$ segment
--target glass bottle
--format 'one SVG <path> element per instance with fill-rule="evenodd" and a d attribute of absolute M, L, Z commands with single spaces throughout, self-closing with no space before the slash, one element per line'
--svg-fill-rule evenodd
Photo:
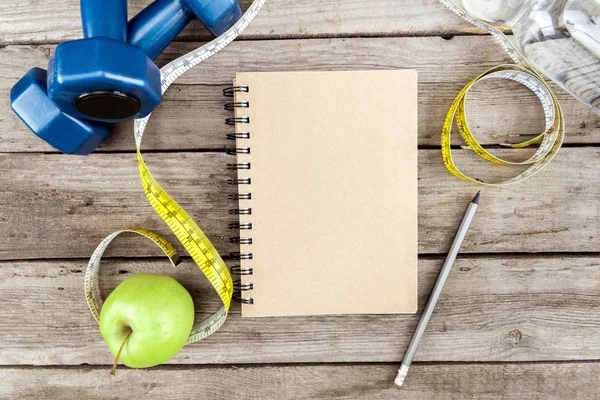
<path fill-rule="evenodd" d="M 518 48 L 533 66 L 591 108 L 600 116 L 600 0 L 462 0 L 465 10 L 474 16 L 493 25 L 505 25 L 511 28 Z"/>

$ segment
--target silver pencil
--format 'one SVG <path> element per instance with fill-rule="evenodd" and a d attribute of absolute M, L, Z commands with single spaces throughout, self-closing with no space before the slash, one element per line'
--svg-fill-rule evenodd
<path fill-rule="evenodd" d="M 418 346 L 442 291 L 451 269 L 477 209 L 479 204 L 480 192 L 478 192 L 469 205 L 448 254 L 429 299 L 403 360 L 400 368 L 394 382 L 397 386 L 402 386 Z"/>

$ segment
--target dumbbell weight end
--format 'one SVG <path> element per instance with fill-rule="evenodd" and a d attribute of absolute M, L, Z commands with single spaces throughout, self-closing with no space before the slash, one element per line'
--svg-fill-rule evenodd
<path fill-rule="evenodd" d="M 213 35 L 218 36 L 222 34 L 232 26 L 235 22 L 241 18 L 242 12 L 239 4 L 237 0 L 188 0 L 188 5 L 201 21 L 204 25 Z"/>
<path fill-rule="evenodd" d="M 33 68 L 18 81 L 13 87 L 10 94 L 12 109 L 19 117 L 35 134 L 58 150 L 66 154 L 87 155 L 94 151 L 99 144 L 109 136 L 107 124 L 72 117 L 65 113 L 47 96 L 46 85 L 46 71 L 40 68 Z"/>
<path fill-rule="evenodd" d="M 185 27 L 194 16 L 184 5 L 181 0 L 156 0 L 134 17 L 128 24 L 128 43 L 139 47 L 143 49 L 149 58 L 153 59 L 157 57 Z"/>
<path fill-rule="evenodd" d="M 155 109 L 161 101 L 160 72 L 158 68 L 141 48 L 103 37 L 95 37 L 87 39 L 65 42 L 58 45 L 48 64 L 48 76 L 47 85 L 49 98 L 57 104 L 61 110 L 74 117 L 106 122 L 117 122 L 145 117 Z"/>

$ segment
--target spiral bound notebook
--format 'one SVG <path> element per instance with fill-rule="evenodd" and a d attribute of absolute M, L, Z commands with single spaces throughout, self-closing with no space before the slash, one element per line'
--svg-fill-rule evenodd
<path fill-rule="evenodd" d="M 248 317 L 338 314 L 414 313 L 417 308 L 417 73 L 412 70 L 377 71 L 237 73 L 234 85 L 223 93 L 235 99 L 225 107 L 236 114 L 226 122 L 236 128 L 227 138 L 236 141 L 236 148 L 228 150 L 238 158 L 227 166 L 237 170 L 238 177 L 229 183 L 240 185 L 238 194 L 232 197 L 240 203 L 231 213 L 239 215 L 239 222 L 229 226 L 240 233 L 230 241 L 240 244 L 240 252 L 232 255 L 240 260 L 240 265 L 233 267 L 231 272 L 241 276 L 236 285 L 238 300 L 242 302 L 242 316 Z"/>

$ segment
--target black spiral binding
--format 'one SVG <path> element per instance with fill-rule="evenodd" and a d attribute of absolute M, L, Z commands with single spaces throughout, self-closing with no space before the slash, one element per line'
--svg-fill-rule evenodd
<path fill-rule="evenodd" d="M 242 292 L 254 290 L 254 285 L 252 282 L 242 283 L 240 278 L 233 281 L 234 287 L 234 292 L 233 299 L 244 304 L 254 304 L 254 297 L 246 297 L 242 296 Z M 249 92 L 248 86 L 242 85 L 227 88 L 223 90 L 223 95 L 227 97 L 233 97 L 236 92 Z M 231 274 L 241 276 L 253 275 L 253 268 L 242 268 L 239 264 L 230 268 Z M 233 111 L 237 108 L 250 108 L 249 101 L 227 102 L 224 108 L 229 111 Z M 233 141 L 250 139 L 250 132 L 244 131 L 242 132 L 235 132 L 227 134 L 226 138 Z M 229 118 L 225 120 L 226 125 L 234 126 L 238 124 L 246 124 L 250 123 L 250 118 L 246 116 Z M 227 163 L 227 169 L 234 170 L 251 170 L 251 163 L 247 162 L 241 163 Z M 240 231 L 248 230 L 252 230 L 252 223 L 243 223 L 238 222 L 229 224 L 229 229 Z M 229 242 L 233 244 L 237 244 L 252 245 L 252 237 L 230 237 Z M 250 147 L 227 148 L 226 153 L 231 155 L 244 154 L 250 154 Z M 231 252 L 230 258 L 238 260 L 250 260 L 254 257 L 252 253 Z M 252 208 L 246 207 L 244 208 L 229 209 L 229 215 L 252 215 Z M 227 196 L 231 200 L 237 201 L 246 200 L 251 200 L 251 192 L 242 192 L 237 194 Z M 236 185 L 251 185 L 251 177 L 243 178 L 229 179 L 227 184 Z"/>

